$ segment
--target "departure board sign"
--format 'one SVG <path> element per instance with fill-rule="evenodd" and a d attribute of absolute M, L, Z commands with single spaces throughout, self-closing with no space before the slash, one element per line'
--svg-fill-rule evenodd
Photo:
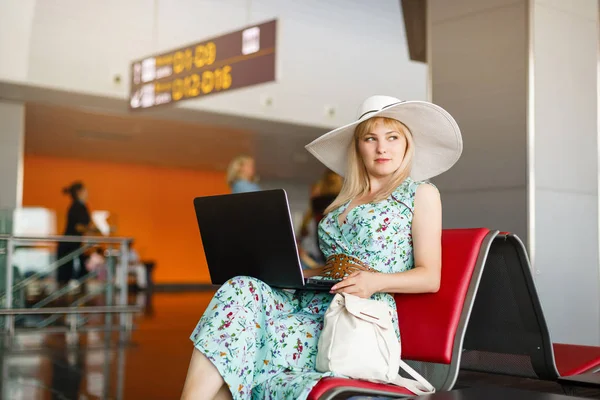
<path fill-rule="evenodd" d="M 131 66 L 131 87 L 129 101 L 131 109 L 144 109 L 200 97 L 275 80 L 276 20 L 267 22 L 157 55 L 134 61 Z"/>

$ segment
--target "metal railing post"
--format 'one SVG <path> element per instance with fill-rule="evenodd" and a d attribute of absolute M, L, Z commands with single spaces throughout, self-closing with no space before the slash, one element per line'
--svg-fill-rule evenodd
<path fill-rule="evenodd" d="M 121 240 L 120 257 L 120 268 L 118 272 L 120 276 L 121 287 L 119 289 L 119 300 L 118 304 L 121 306 L 126 306 L 128 301 L 128 279 L 129 255 L 128 240 Z M 125 317 L 122 313 L 119 316 L 119 324 L 121 329 L 125 330 L 127 326 L 127 322 Z"/>
<path fill-rule="evenodd" d="M 126 353 L 124 347 L 124 342 L 121 336 L 125 333 L 121 331 L 119 334 L 120 339 L 118 344 L 117 356 L 117 374 L 116 378 L 117 380 L 116 385 L 116 389 L 115 398 L 118 400 L 122 400 L 124 395 L 124 386 L 126 369 L 125 368 L 125 363 Z"/>
<path fill-rule="evenodd" d="M 6 244 L 7 247 L 6 252 L 6 285 L 5 308 L 8 309 L 13 309 L 13 288 L 14 272 L 12 267 L 13 261 L 14 244 L 13 240 L 9 238 Z M 5 318 L 5 329 L 7 336 L 7 344 L 9 347 L 12 343 L 12 339 L 14 334 L 14 315 L 7 315 Z"/>
<path fill-rule="evenodd" d="M 111 373 L 111 367 L 112 361 L 110 345 L 111 343 L 112 320 L 106 320 L 105 330 L 104 335 L 104 346 L 105 350 L 103 370 L 103 387 L 102 400 L 108 400 L 110 397 L 110 389 L 111 387 L 110 382 L 112 374 Z"/>
<path fill-rule="evenodd" d="M 129 251 L 128 240 L 123 240 L 121 243 L 121 248 L 120 269 L 119 273 L 120 273 L 123 285 L 120 292 L 119 305 L 126 305 L 128 300 L 128 286 L 127 282 L 129 261 Z"/>

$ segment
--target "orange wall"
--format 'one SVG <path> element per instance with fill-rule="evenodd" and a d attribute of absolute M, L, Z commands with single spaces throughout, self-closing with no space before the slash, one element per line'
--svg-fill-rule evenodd
<path fill-rule="evenodd" d="M 106 210 L 116 215 L 117 231 L 115 235 L 132 237 L 136 239 L 135 247 L 143 259 L 154 259 L 157 263 L 154 273 L 154 283 L 209 283 L 210 281 L 193 207 L 193 198 L 197 196 L 217 194 L 229 192 L 223 173 L 127 164 L 121 164 L 27 155 L 24 164 L 23 206 L 40 206 L 56 210 L 59 233 L 63 231 L 66 211 L 70 202 L 68 196 L 62 194 L 62 188 L 76 180 L 83 180 L 89 191 L 89 209 Z"/>

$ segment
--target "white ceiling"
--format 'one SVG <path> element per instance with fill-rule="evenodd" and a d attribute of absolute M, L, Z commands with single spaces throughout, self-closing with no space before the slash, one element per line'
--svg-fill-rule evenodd
<path fill-rule="evenodd" d="M 321 128 L 309 127 L 223 115 L 212 114 L 174 107 L 165 107 L 156 111 L 140 113 L 128 111 L 125 101 L 23 86 L 0 83 L 0 98 L 26 101 L 26 129 L 25 152 L 31 154 L 64 157 L 73 157 L 114 162 L 122 162 L 184 168 L 223 171 L 231 158 L 243 152 L 256 156 L 258 172 L 263 179 L 285 179 L 301 182 L 313 181 L 324 168 L 303 147 L 325 131 Z"/>

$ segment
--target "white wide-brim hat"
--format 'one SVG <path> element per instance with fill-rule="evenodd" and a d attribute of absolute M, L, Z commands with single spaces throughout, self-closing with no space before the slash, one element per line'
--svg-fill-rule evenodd
<path fill-rule="evenodd" d="M 429 179 L 450 169 L 459 159 L 463 149 L 462 136 L 458 125 L 452 116 L 441 107 L 426 101 L 402 101 L 393 97 L 376 95 L 366 99 L 359 109 L 356 121 L 322 135 L 304 147 L 327 167 L 341 176 L 345 176 L 349 146 L 353 143 L 355 129 L 361 122 L 376 117 L 385 117 L 400 121 L 409 129 L 415 145 L 415 149 L 410 176 L 417 181 Z"/>

